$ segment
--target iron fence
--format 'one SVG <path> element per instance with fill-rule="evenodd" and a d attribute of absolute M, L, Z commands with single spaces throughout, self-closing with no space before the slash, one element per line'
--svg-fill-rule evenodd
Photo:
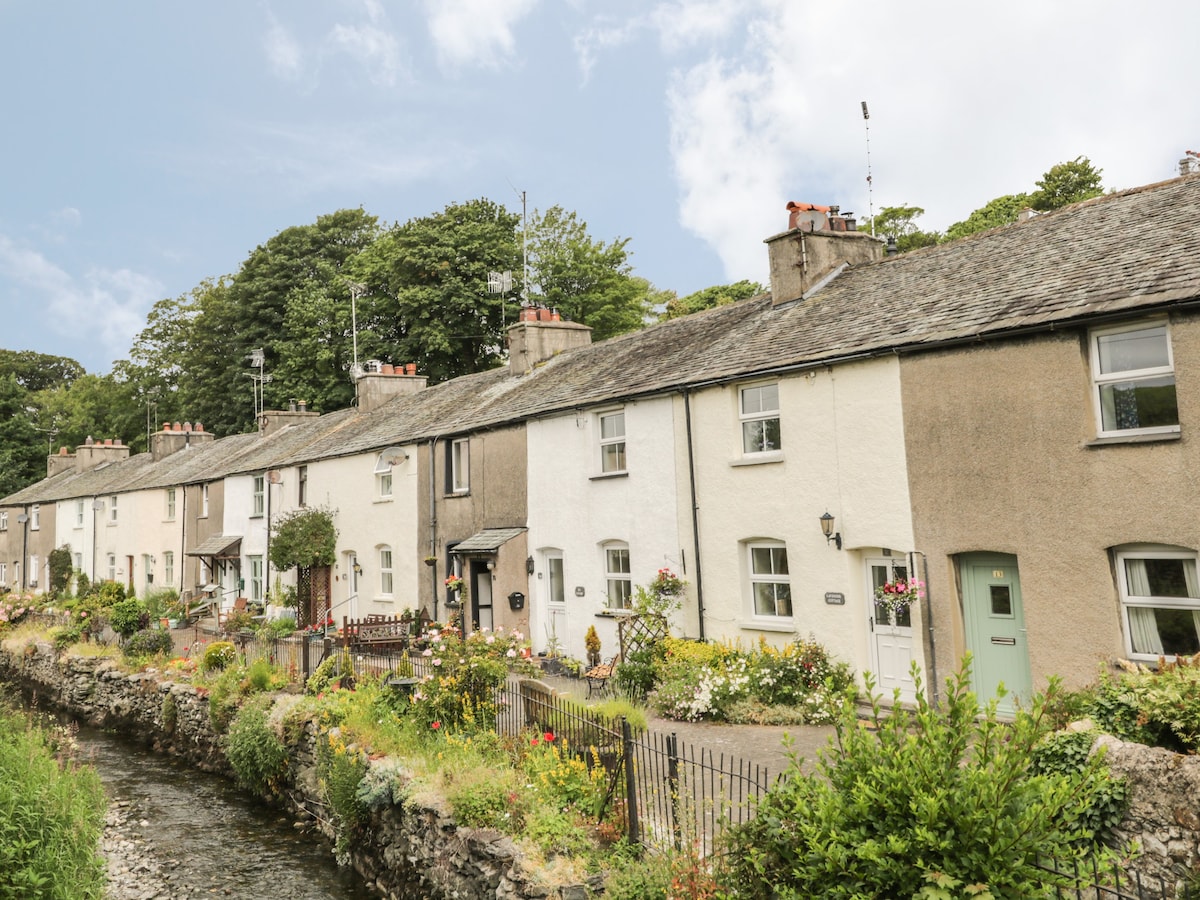
<path fill-rule="evenodd" d="M 1068 863 L 1048 861 L 1039 866 L 1049 877 L 1048 889 L 1056 900 L 1200 900 L 1200 895 L 1185 881 L 1173 877 L 1152 875 L 1126 870 L 1115 864 L 1101 864 L 1095 857 Z"/>

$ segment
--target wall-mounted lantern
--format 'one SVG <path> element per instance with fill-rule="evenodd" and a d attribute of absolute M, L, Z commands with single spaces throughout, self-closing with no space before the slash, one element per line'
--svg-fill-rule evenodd
<path fill-rule="evenodd" d="M 838 550 L 842 549 L 842 538 L 839 532 L 834 531 L 835 519 L 827 510 L 819 519 L 822 532 L 827 539 L 827 543 L 834 542 Z"/>

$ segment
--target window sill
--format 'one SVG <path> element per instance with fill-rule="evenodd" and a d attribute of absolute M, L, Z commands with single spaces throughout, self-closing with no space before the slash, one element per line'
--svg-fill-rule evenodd
<path fill-rule="evenodd" d="M 595 614 L 596 617 L 609 618 L 626 618 L 633 616 L 633 611 L 629 609 L 615 609 L 607 608 L 597 611 Z"/>
<path fill-rule="evenodd" d="M 623 471 L 598 474 L 589 477 L 589 481 L 596 481 L 623 478 L 628 477 L 628 470 L 621 470 Z"/>
<path fill-rule="evenodd" d="M 796 627 L 794 622 L 790 620 L 777 623 L 753 620 L 754 621 L 744 621 L 739 623 L 739 628 L 743 630 L 784 633 L 792 634 L 796 633 Z"/>
<path fill-rule="evenodd" d="M 451 499 L 455 498 L 468 497 L 470 493 L 469 489 L 464 491 L 458 491 L 448 492 L 444 494 L 444 498 Z"/>
<path fill-rule="evenodd" d="M 394 497 L 378 497 L 373 500 L 373 503 L 378 504 L 389 503 L 393 502 Z"/>
<path fill-rule="evenodd" d="M 772 451 L 758 454 L 746 455 L 731 461 L 729 466 L 734 467 L 750 466 L 783 462 L 784 460 L 784 455 L 782 451 Z"/>
<path fill-rule="evenodd" d="M 1129 445 L 1177 441 L 1181 439 L 1181 431 L 1143 434 L 1116 435 L 1096 438 L 1083 444 L 1085 448 L 1093 448 L 1118 445 Z"/>

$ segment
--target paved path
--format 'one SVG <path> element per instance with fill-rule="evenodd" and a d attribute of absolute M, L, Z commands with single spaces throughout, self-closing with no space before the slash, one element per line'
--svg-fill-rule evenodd
<path fill-rule="evenodd" d="M 784 742 L 787 737 L 791 743 L 790 752 L 803 760 L 802 770 L 811 771 L 816 763 L 818 751 L 825 748 L 834 732 L 833 726 L 780 726 L 736 725 L 707 722 L 686 722 L 663 718 L 652 714 L 649 724 L 652 731 L 667 735 L 674 733 L 680 742 L 699 751 L 702 747 L 718 756 L 723 755 L 765 767 L 772 777 L 781 772 L 789 765 L 789 749 Z M 538 679 L 559 693 L 582 699 L 586 697 L 586 683 L 579 679 L 544 675 Z"/>

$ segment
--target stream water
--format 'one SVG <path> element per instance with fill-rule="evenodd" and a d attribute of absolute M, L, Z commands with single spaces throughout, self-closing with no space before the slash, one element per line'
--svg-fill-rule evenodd
<path fill-rule="evenodd" d="M 160 756 L 117 736 L 82 727 L 78 736 L 81 759 L 95 766 L 113 801 L 124 801 L 129 836 L 144 843 L 144 852 L 157 863 L 160 877 L 170 884 L 165 897 L 199 897 L 270 898 L 274 900 L 364 900 L 374 896 L 353 871 L 338 868 L 327 843 L 297 830 L 290 815 L 247 800 L 230 780 L 196 770 L 173 758 Z"/>

